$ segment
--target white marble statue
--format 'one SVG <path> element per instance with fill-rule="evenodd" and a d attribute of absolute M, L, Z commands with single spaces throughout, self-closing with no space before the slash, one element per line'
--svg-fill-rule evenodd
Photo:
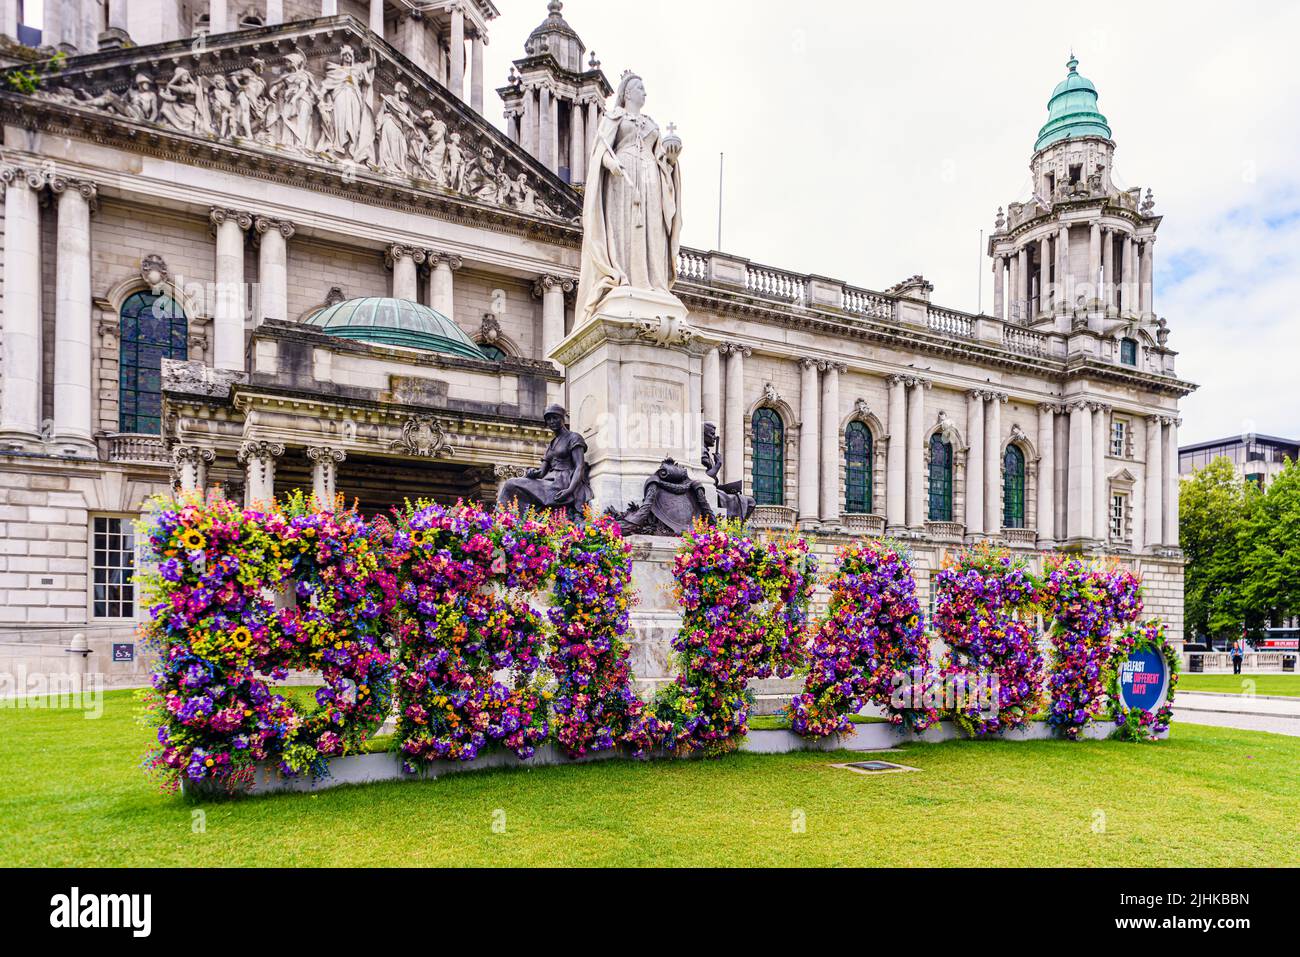
<path fill-rule="evenodd" d="M 340 62 L 327 64 L 325 79 L 320 87 L 323 100 L 329 104 L 334 154 L 360 164 L 373 163 L 375 159 L 375 128 L 374 117 L 370 104 L 370 88 L 373 84 L 375 67 L 372 50 L 371 59 L 364 63 L 356 62 L 353 48 L 345 44 L 340 51 Z"/>
<path fill-rule="evenodd" d="M 641 112 L 647 96 L 641 77 L 628 72 L 621 80 L 613 106 L 601 118 L 588 168 L 594 172 L 586 186 L 583 220 L 584 233 L 580 284 L 577 297 L 578 321 L 592 317 L 609 291 L 622 286 L 669 293 L 675 280 L 681 228 L 679 154 L 682 142 L 675 136 L 663 137 L 655 121 Z"/>

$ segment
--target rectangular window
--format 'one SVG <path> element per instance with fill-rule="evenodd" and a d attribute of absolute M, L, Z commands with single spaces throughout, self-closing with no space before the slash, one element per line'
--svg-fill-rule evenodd
<path fill-rule="evenodd" d="M 92 612 L 95 619 L 130 619 L 135 617 L 134 585 L 132 579 L 135 572 L 135 539 L 131 519 L 96 515 L 92 520 L 91 562 Z"/>
<path fill-rule="evenodd" d="M 1120 419 L 1113 419 L 1111 427 L 1111 457 L 1127 458 L 1127 438 L 1128 434 L 1127 421 Z"/>
<path fill-rule="evenodd" d="M 1110 524 L 1110 536 L 1113 541 L 1122 541 L 1126 539 L 1126 525 L 1127 495 L 1117 494 L 1111 497 Z"/>

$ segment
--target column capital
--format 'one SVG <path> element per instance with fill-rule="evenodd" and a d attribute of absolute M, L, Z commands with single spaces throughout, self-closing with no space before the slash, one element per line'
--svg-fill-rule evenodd
<path fill-rule="evenodd" d="M 1062 414 L 1064 411 L 1063 407 L 1058 404 L 1050 403 L 1040 403 L 1037 407 L 1040 414 Z"/>
<path fill-rule="evenodd" d="M 274 230 L 279 232 L 285 240 L 291 239 L 297 230 L 295 224 L 287 220 L 277 219 L 265 216 L 256 216 L 253 225 L 255 233 L 260 236 Z"/>
<path fill-rule="evenodd" d="M 986 398 L 989 402 L 1003 404 L 1007 404 L 1010 398 L 1009 394 L 995 391 L 990 391 L 986 393 Z"/>
<path fill-rule="evenodd" d="M 925 390 L 929 390 L 933 388 L 933 384 L 930 380 L 915 376 L 907 376 L 902 378 L 906 386 L 920 388 Z"/>
<path fill-rule="evenodd" d="M 306 448 L 305 453 L 309 460 L 317 464 L 339 464 L 346 460 L 346 451 L 331 447 L 320 446 Z"/>
<path fill-rule="evenodd" d="M 215 451 L 210 448 L 195 446 L 175 445 L 171 451 L 171 457 L 174 464 L 178 467 L 189 464 L 194 465 L 202 463 L 209 464 L 215 461 Z"/>
<path fill-rule="evenodd" d="M 459 270 L 463 265 L 463 258 L 459 255 L 431 249 L 427 249 L 422 251 L 430 269 L 443 264 L 453 271 Z"/>
<path fill-rule="evenodd" d="M 49 188 L 56 195 L 71 191 L 80 195 L 90 206 L 93 212 L 97 207 L 97 185 L 89 180 L 56 176 L 49 180 Z"/>
<path fill-rule="evenodd" d="M 247 440 L 241 444 L 236 460 L 241 464 L 245 464 L 252 459 L 257 459 L 261 460 L 277 458 L 285 454 L 285 448 L 283 444 L 260 440 Z"/>
<path fill-rule="evenodd" d="M 384 256 L 385 268 L 392 270 L 397 261 L 404 258 L 409 258 L 417 265 L 421 264 L 426 260 L 428 253 L 420 248 L 398 243 L 392 243 L 385 250 Z"/>
<path fill-rule="evenodd" d="M 740 345 L 736 343 L 725 342 L 718 345 L 719 354 L 723 356 L 729 356 L 734 355 L 743 358 L 747 358 L 753 355 L 750 347 Z"/>
<path fill-rule="evenodd" d="M 801 370 L 807 371 L 810 369 L 818 369 L 822 367 L 822 361 L 808 357 L 802 357 L 798 360 L 798 364 Z"/>
<path fill-rule="evenodd" d="M 547 274 L 541 276 L 534 281 L 532 289 L 533 296 L 540 298 L 550 291 L 557 289 L 566 294 L 575 292 L 577 284 L 572 278 L 558 275 Z"/>
<path fill-rule="evenodd" d="M 209 214 L 210 222 L 213 227 L 218 227 L 228 222 L 234 222 L 242 231 L 247 231 L 253 226 L 254 218 L 251 212 L 227 208 L 211 207 Z"/>
<path fill-rule="evenodd" d="M 1091 410 L 1094 412 L 1108 413 L 1112 411 L 1112 406 L 1104 403 L 1094 402 L 1090 404 Z"/>
<path fill-rule="evenodd" d="M 886 380 L 887 384 L 892 387 L 901 385 L 906 386 L 909 381 L 907 377 L 899 374 L 894 374 L 887 377 Z"/>
<path fill-rule="evenodd" d="M 25 185 L 34 190 L 41 190 L 46 184 L 45 178 L 39 170 L 29 169 L 17 164 L 1 164 L 0 169 L 0 180 L 6 185 Z"/>
<path fill-rule="evenodd" d="M 1092 403 L 1087 400 L 1080 399 L 1067 402 L 1064 407 L 1067 413 L 1073 413 L 1077 411 L 1091 411 L 1091 407 Z"/>

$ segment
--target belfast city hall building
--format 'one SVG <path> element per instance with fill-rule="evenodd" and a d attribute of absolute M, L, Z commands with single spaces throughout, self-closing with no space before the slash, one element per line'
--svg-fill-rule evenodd
<path fill-rule="evenodd" d="M 987 246 L 995 300 L 982 315 L 943 307 L 922 275 L 870 287 L 753 262 L 725 251 L 676 248 L 674 293 L 685 313 L 603 330 L 619 361 L 591 380 L 592 326 L 580 300 L 584 200 L 617 88 L 552 1 L 502 86 L 486 92 L 482 50 L 497 10 L 491 0 L 90 0 L 50 3 L 40 33 L 23 25 L 19 0 L 0 0 L 0 50 L 9 80 L 0 86 L 3 287 L 0 306 L 0 671 L 67 669 L 68 652 L 89 648 L 91 668 L 122 684 L 143 678 L 133 634 L 143 609 L 132 585 L 136 521 L 152 496 L 177 490 L 257 502 L 297 488 L 344 496 L 369 514 L 417 498 L 494 501 L 501 484 L 535 466 L 549 445 L 544 410 L 562 404 L 598 465 L 618 460 L 625 482 L 594 481 L 597 508 L 628 505 L 668 450 L 700 466 L 699 423 L 716 424 L 726 482 L 742 481 L 757 528 L 799 530 L 825 555 L 854 536 L 890 536 L 908 543 L 924 601 L 944 554 L 987 540 L 1033 557 L 1059 549 L 1115 557 L 1143 573 L 1148 607 L 1181 639 L 1184 570 L 1178 540 L 1178 402 L 1195 387 L 1178 377 L 1168 324 L 1157 316 L 1152 279 L 1159 217 L 1150 192 L 1114 184 L 1115 143 L 1092 84 L 1069 61 L 1029 155 L 1033 195 L 1001 198 Z"/>

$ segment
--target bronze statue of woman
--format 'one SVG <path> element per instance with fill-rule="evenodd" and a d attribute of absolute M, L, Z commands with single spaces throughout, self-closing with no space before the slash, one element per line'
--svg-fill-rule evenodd
<path fill-rule="evenodd" d="M 565 510 L 571 519 L 581 518 L 586 505 L 592 500 L 593 494 L 589 479 L 589 467 L 586 461 L 587 447 L 584 437 L 568 428 L 567 411 L 561 405 L 551 405 L 544 412 L 544 422 L 555 433 L 539 468 L 529 470 L 525 477 L 507 480 L 498 492 L 498 504 L 516 503 L 521 508 L 532 508 L 540 510 Z"/>

